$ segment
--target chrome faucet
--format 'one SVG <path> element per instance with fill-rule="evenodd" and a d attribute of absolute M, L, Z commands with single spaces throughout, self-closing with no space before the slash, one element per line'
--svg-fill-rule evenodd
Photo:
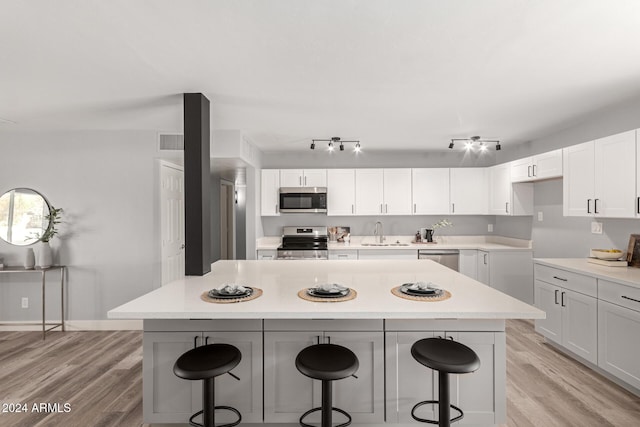
<path fill-rule="evenodd" d="M 378 243 L 382 244 L 384 240 L 383 227 L 382 223 L 379 221 L 375 222 L 374 235 L 378 237 L 376 238 L 377 242 Z"/>

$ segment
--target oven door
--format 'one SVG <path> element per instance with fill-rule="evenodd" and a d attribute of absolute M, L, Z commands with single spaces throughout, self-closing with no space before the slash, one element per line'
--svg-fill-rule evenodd
<path fill-rule="evenodd" d="M 277 259 L 282 260 L 328 260 L 328 250 L 297 250 L 283 249 L 279 248 L 277 251 Z"/>
<path fill-rule="evenodd" d="M 326 213 L 327 209 L 326 188 L 322 187 L 300 188 L 292 188 L 284 187 L 280 189 L 279 199 L 280 213 Z"/>

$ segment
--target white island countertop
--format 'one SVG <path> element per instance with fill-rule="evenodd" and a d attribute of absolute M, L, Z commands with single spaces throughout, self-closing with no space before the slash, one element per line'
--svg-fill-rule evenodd
<path fill-rule="evenodd" d="M 282 262 L 250 261 L 219 261 L 213 264 L 211 272 L 203 276 L 189 276 L 171 283 L 109 311 L 108 317 L 114 319 L 524 319 L 540 319 L 545 317 L 545 312 L 430 260 L 389 260 L 327 261 L 302 260 Z M 236 283 L 263 289 L 263 295 L 253 300 L 239 303 L 220 304 L 204 302 L 200 297 L 202 293 L 226 283 Z M 438 302 L 413 301 L 400 298 L 391 293 L 392 287 L 415 281 L 433 282 L 452 293 L 451 299 Z M 309 302 L 298 297 L 299 290 L 325 283 L 338 283 L 356 290 L 357 298 L 342 302 Z"/>

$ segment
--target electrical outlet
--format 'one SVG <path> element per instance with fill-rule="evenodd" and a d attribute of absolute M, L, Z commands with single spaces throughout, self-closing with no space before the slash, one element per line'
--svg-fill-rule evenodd
<path fill-rule="evenodd" d="M 537 214 L 537 218 L 539 222 L 542 222 L 543 220 L 543 212 L 541 211 L 540 210 Z"/>
<path fill-rule="evenodd" d="M 493 232 L 493 226 L 494 228 L 493 224 L 488 224 L 488 232 Z"/>
<path fill-rule="evenodd" d="M 593 221 L 595 222 L 591 222 L 591 230 L 592 234 L 602 234 L 603 232 L 603 225 L 601 222 L 597 222 Z"/>
<path fill-rule="evenodd" d="M 22 297 L 21 302 L 21 307 L 27 309 L 25 308 L 29 308 L 29 301 L 27 297 Z"/>

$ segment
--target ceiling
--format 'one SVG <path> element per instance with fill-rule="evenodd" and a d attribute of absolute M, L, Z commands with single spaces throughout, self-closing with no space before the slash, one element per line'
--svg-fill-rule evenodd
<path fill-rule="evenodd" d="M 243 0 L 225 1 L 197 0 L 93 0 L 3 0 L 0 27 L 0 130 L 45 129 L 151 129 L 175 133 L 182 130 L 182 92 L 202 92 L 211 100 L 213 129 L 241 129 L 261 150 L 307 149 L 311 138 L 360 139 L 364 149 L 445 149 L 450 138 L 476 135 L 503 140 L 503 146 L 535 139 L 573 124 L 596 112 L 640 95 L 640 3 L 636 0 L 384 0 Z"/>

